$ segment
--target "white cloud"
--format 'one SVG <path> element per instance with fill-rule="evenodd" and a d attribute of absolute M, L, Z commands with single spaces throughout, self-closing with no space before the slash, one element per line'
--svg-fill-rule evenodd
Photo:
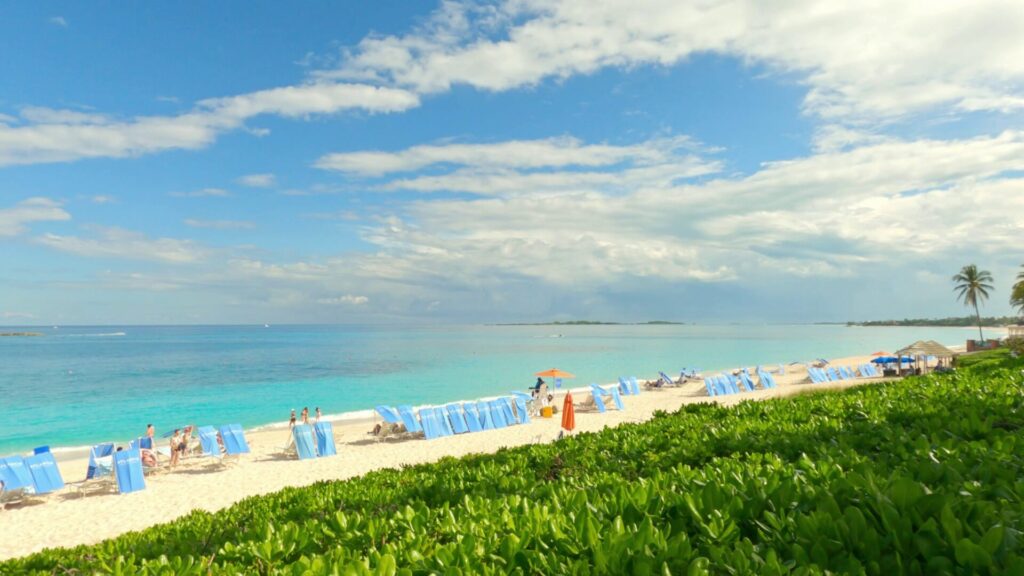
<path fill-rule="evenodd" d="M 219 188 L 209 187 L 211 188 L 204 188 L 199 190 L 183 192 L 179 191 L 171 192 L 169 195 L 173 197 L 228 197 L 232 195 L 229 191 Z"/>
<path fill-rule="evenodd" d="M 330 305 L 334 306 L 337 305 L 364 305 L 369 302 L 369 298 L 365 296 L 360 296 L 348 294 L 338 297 L 320 298 L 315 301 L 319 304 Z"/>
<path fill-rule="evenodd" d="M 276 183 L 275 175 L 271 173 L 261 173 L 259 174 L 250 174 L 238 178 L 238 183 L 244 185 L 244 186 L 265 188 L 274 186 Z"/>
<path fill-rule="evenodd" d="M 255 223 L 247 221 L 225 220 L 205 220 L 188 218 L 183 221 L 184 225 L 194 228 L 199 228 L 223 230 L 231 230 L 252 229 L 256 227 Z"/>
<path fill-rule="evenodd" d="M 534 84 L 548 78 L 564 78 L 605 68 L 644 65 L 670 66 L 704 53 L 724 54 L 783 73 L 793 73 L 810 87 L 804 104 L 809 111 L 826 117 L 889 118 L 946 105 L 963 110 L 1019 110 L 1024 107 L 1024 77 L 1024 14 L 1013 0 L 944 2 L 940 9 L 926 0 L 892 3 L 881 0 L 827 5 L 809 0 L 766 6 L 753 0 L 710 2 L 671 0 L 625 0 L 594 3 L 586 0 L 510 0 L 485 8 L 466 3 L 446 2 L 425 25 L 404 36 L 369 36 L 348 52 L 339 68 L 322 72 L 321 77 L 388 83 L 424 93 L 445 91 L 460 83 L 496 92 Z"/>
<path fill-rule="evenodd" d="M 60 16 L 56 16 L 49 18 L 48 22 L 53 25 L 63 28 L 67 28 L 69 25 L 67 21 L 64 17 Z"/>
<path fill-rule="evenodd" d="M 47 198 L 39 197 L 33 197 L 22 201 L 8 208 L 0 208 L 0 237 L 12 237 L 27 231 L 27 225 L 34 222 L 55 221 L 66 221 L 71 219 L 71 215 L 62 208 L 60 203 Z"/>
<path fill-rule="evenodd" d="M 77 160 L 85 158 L 136 156 L 174 149 L 198 149 L 208 146 L 223 132 L 242 128 L 246 120 L 261 115 L 270 114 L 294 118 L 352 110 L 362 110 L 372 113 L 398 112 L 419 105 L 418 97 L 406 90 L 355 84 L 318 82 L 309 84 L 271 89 L 235 96 L 202 100 L 190 111 L 174 116 L 139 116 L 132 118 L 117 118 L 107 115 L 34 107 L 22 109 L 21 116 L 26 124 L 14 126 L 0 123 L 0 166 Z"/>
<path fill-rule="evenodd" d="M 33 319 L 37 317 L 33 314 L 24 312 L 5 311 L 0 313 L 0 317 L 7 319 Z"/>
<path fill-rule="evenodd" d="M 91 237 L 63 236 L 48 233 L 35 238 L 36 242 L 54 249 L 86 257 L 128 259 L 160 262 L 174 264 L 185 264 L 199 262 L 207 257 L 209 250 L 189 239 L 161 238 L 151 238 L 141 233 L 114 227 L 94 227 L 95 234 Z"/>
<path fill-rule="evenodd" d="M 108 195 L 94 195 L 91 199 L 92 202 L 98 204 L 106 204 L 113 203 L 117 200 L 114 196 Z"/>

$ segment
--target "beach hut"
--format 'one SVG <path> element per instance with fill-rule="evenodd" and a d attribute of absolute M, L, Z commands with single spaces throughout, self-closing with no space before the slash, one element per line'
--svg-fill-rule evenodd
<path fill-rule="evenodd" d="M 942 366 L 950 366 L 955 355 L 953 351 L 934 340 L 924 341 L 918 341 L 897 351 L 896 356 L 909 356 L 915 358 L 916 362 L 920 368 L 928 369 L 928 359 L 934 357 L 936 361 L 936 368 Z"/>

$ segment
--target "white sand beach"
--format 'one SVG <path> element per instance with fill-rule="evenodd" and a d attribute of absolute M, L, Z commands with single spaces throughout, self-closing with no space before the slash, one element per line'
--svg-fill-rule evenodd
<path fill-rule="evenodd" d="M 303 462 L 280 454 L 289 434 L 287 428 L 247 432 L 252 452 L 224 469 L 192 464 L 146 477 L 146 490 L 128 495 L 108 494 L 77 496 L 66 489 L 42 503 L 15 505 L 0 511 L 0 522 L 4 536 L 0 541 L 0 559 L 21 556 L 50 547 L 64 547 L 95 542 L 178 518 L 196 509 L 215 511 L 250 496 L 269 493 L 286 487 L 309 485 L 319 481 L 351 478 L 376 469 L 435 461 L 443 457 L 493 452 L 500 448 L 555 440 L 560 430 L 560 414 L 551 419 L 535 418 L 529 424 L 431 440 L 415 439 L 378 441 L 368 433 L 374 422 L 334 422 L 338 456 Z M 647 420 L 658 410 L 671 411 L 686 403 L 709 402 L 703 382 L 691 381 L 680 387 L 646 391 L 638 396 L 625 396 L 626 411 L 580 412 L 576 414 L 576 432 L 595 431 L 622 423 Z M 778 388 L 714 398 L 718 403 L 727 404 L 791 395 L 801 392 L 843 388 L 882 380 L 862 379 L 811 385 L 804 366 L 787 366 L 786 374 L 777 377 Z M 87 459 L 73 459 L 59 463 L 65 481 L 76 481 L 86 477 Z M 840 358 L 831 362 L 838 366 L 854 366 L 870 361 L 870 356 Z M 573 395 L 577 403 L 586 398 L 587 392 Z M 562 391 L 554 401 L 560 408 Z"/>

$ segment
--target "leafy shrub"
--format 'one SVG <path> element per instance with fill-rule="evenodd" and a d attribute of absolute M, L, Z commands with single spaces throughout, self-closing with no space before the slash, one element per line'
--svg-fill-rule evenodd
<path fill-rule="evenodd" d="M 215 514 L 197 512 L 176 521 L 89 546 L 49 551 L 0 564 L 0 573 L 242 574 L 626 574 L 711 573 L 1024 574 L 1021 531 L 1024 512 L 1024 396 L 1020 371 L 992 367 L 860 388 L 724 407 L 695 403 L 647 422 L 573 436 L 563 441 L 438 462 L 250 498 Z"/>
<path fill-rule="evenodd" d="M 1004 346 L 1014 355 L 1018 357 L 1024 356 L 1024 337 L 1013 337 L 1007 338 L 1003 341 Z"/>

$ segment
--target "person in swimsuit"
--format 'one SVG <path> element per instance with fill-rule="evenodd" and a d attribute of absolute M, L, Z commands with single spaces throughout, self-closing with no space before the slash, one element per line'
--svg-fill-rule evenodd
<path fill-rule="evenodd" d="M 308 407 L 304 407 L 301 413 L 302 423 L 308 425 L 309 423 L 309 412 Z"/>
<path fill-rule="evenodd" d="M 292 409 L 291 411 L 289 423 L 289 427 L 290 429 L 295 427 L 296 423 L 296 413 L 295 409 Z"/>
<path fill-rule="evenodd" d="M 315 422 L 319 422 L 322 416 L 321 411 L 319 407 L 315 407 Z"/>
<path fill-rule="evenodd" d="M 173 467 L 178 463 L 180 456 L 180 448 L 182 444 L 182 437 L 179 429 L 175 429 L 173 434 L 170 439 L 171 457 L 170 466 Z"/>

